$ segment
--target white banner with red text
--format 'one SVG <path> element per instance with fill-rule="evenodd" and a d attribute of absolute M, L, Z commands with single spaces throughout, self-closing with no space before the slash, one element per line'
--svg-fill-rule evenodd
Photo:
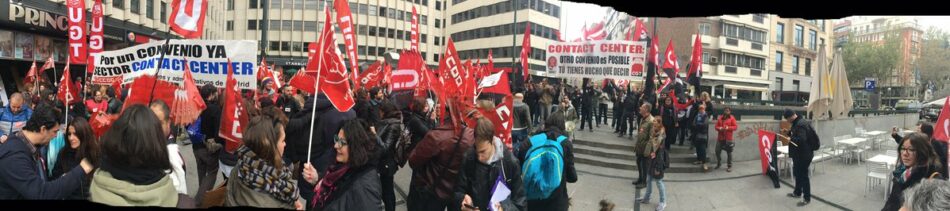
<path fill-rule="evenodd" d="M 152 42 L 123 49 L 93 54 L 95 65 L 92 82 L 101 85 L 110 85 L 116 80 L 122 80 L 124 85 L 130 83 L 136 78 L 143 75 L 154 75 L 161 60 L 161 71 L 158 79 L 179 83 L 183 80 L 184 61 L 188 62 L 188 66 L 193 75 L 196 85 L 200 86 L 210 83 L 219 88 L 225 87 L 228 59 L 230 59 L 234 68 L 234 75 L 240 89 L 257 89 L 257 84 L 256 80 L 258 44 L 254 41 L 246 40 L 170 40 L 163 59 L 161 57 L 161 50 L 165 42 Z"/>
<path fill-rule="evenodd" d="M 646 42 L 640 42 L 617 40 L 601 40 L 599 41 L 564 42 L 555 42 L 547 46 L 546 53 L 546 76 L 561 78 L 582 78 L 601 79 L 608 78 L 618 80 L 644 80 L 645 58 L 648 50 Z"/>

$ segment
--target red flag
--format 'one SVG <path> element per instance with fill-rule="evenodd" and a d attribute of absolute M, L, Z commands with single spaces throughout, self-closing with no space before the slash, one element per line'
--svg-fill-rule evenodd
<path fill-rule="evenodd" d="M 290 80 L 289 85 L 302 91 L 313 94 L 315 89 L 316 83 L 315 77 L 308 74 L 303 70 L 299 70 Z"/>
<path fill-rule="evenodd" d="M 365 70 L 361 74 L 358 81 L 361 86 L 366 87 L 374 87 L 378 86 L 381 81 L 383 77 L 383 72 L 381 62 L 377 62 L 372 64 Z"/>
<path fill-rule="evenodd" d="M 523 38 L 522 49 L 520 57 L 521 57 L 522 70 L 523 74 L 523 81 L 529 81 L 530 77 L 529 61 L 528 58 L 531 53 L 530 30 L 530 24 L 527 24 L 526 27 Z"/>
<path fill-rule="evenodd" d="M 175 97 L 172 102 L 171 111 L 171 118 L 176 125 L 186 125 L 194 122 L 205 108 L 207 107 L 204 101 L 201 97 L 193 78 L 186 59 L 184 62 L 182 86 L 175 90 Z"/>
<path fill-rule="evenodd" d="M 695 87 L 699 87 L 702 76 L 703 59 L 702 56 L 703 50 L 702 48 L 701 35 L 697 33 L 693 46 L 693 51 L 691 56 L 690 65 L 688 72 L 687 78 L 687 82 Z"/>
<path fill-rule="evenodd" d="M 678 60 L 676 55 L 674 51 L 674 46 L 671 38 L 665 52 L 665 61 L 662 67 L 666 73 L 668 77 L 672 78 L 678 76 L 679 70 Z M 667 70 L 668 69 L 672 69 L 672 73 Z"/>
<path fill-rule="evenodd" d="M 633 37 L 632 37 L 634 41 L 642 41 L 647 38 L 648 35 L 643 23 L 640 19 L 636 19 L 635 22 L 634 34 Z"/>
<path fill-rule="evenodd" d="M 357 78 L 356 74 L 358 73 L 358 66 L 357 47 L 355 31 L 353 24 L 353 19 L 349 5 L 348 0 L 334 0 L 334 8 L 337 12 L 337 23 L 342 32 L 347 54 L 351 68 L 351 76 L 347 77 L 355 79 Z M 333 44 L 334 48 L 337 45 Z"/>
<path fill-rule="evenodd" d="M 425 65 L 424 60 L 418 52 L 410 51 L 402 51 L 400 54 L 400 59 L 397 65 L 401 73 L 396 77 L 393 78 L 393 83 L 389 85 L 393 91 L 404 90 L 411 90 L 419 87 L 423 74 Z M 409 70 L 407 71 L 401 71 L 403 70 Z"/>
<path fill-rule="evenodd" d="M 28 72 L 25 78 L 24 79 L 24 84 L 29 84 L 34 83 L 36 79 L 38 74 L 35 60 L 32 63 L 31 67 Z"/>
<path fill-rule="evenodd" d="M 658 42 L 658 37 L 654 36 L 653 36 L 651 41 L 652 45 L 647 56 L 648 56 L 648 62 L 658 65 L 659 63 L 659 58 L 658 60 L 659 55 L 658 53 L 659 49 Z"/>
<path fill-rule="evenodd" d="M 411 40 L 410 50 L 415 51 L 419 51 L 419 36 L 418 17 L 417 12 L 415 7 L 412 8 L 411 27 Z"/>
<path fill-rule="evenodd" d="M 487 66 L 488 72 L 494 72 L 494 65 L 493 60 L 492 51 L 493 50 L 489 49 L 488 56 L 488 62 Z"/>
<path fill-rule="evenodd" d="M 50 69 L 54 69 L 55 67 L 55 63 L 52 56 L 50 56 L 46 62 L 44 64 L 39 70 L 39 74 L 43 74 L 45 70 Z"/>
<path fill-rule="evenodd" d="M 204 20 L 207 12 L 208 0 L 173 0 L 171 6 L 172 10 L 168 21 L 172 30 L 186 38 L 191 39 L 200 38 L 203 32 Z"/>
<path fill-rule="evenodd" d="M 78 97 L 78 88 L 71 82 L 68 61 L 62 77 L 60 81 L 60 85 L 57 92 L 57 99 L 63 102 L 67 105 L 71 105 L 72 104 L 81 101 Z"/>
<path fill-rule="evenodd" d="M 563 38 L 561 36 L 561 32 L 560 34 L 559 30 L 555 30 L 555 34 L 557 35 L 557 40 L 560 42 L 564 42 Z"/>
<path fill-rule="evenodd" d="M 606 31 L 605 24 L 602 20 L 601 22 L 595 24 L 590 28 L 585 30 L 584 36 L 585 40 L 603 40 L 605 39 L 607 35 Z"/>
<path fill-rule="evenodd" d="M 115 114 L 108 114 L 99 112 L 101 113 L 94 113 L 89 123 L 96 137 L 101 137 L 105 132 L 111 128 L 112 124 L 120 115 Z"/>
<path fill-rule="evenodd" d="M 933 139 L 944 142 L 948 142 L 950 134 L 950 97 L 947 97 L 940 114 L 939 117 L 934 125 L 934 130 Z"/>
<path fill-rule="evenodd" d="M 511 95 L 511 90 L 510 88 L 508 75 L 502 71 L 498 72 L 484 78 L 479 86 L 480 89 L 482 89 L 481 93 L 493 93 L 507 95 Z"/>
<path fill-rule="evenodd" d="M 326 45 L 333 49 L 333 53 L 326 53 L 323 55 L 325 59 L 323 68 L 320 69 L 321 73 L 319 84 L 319 90 L 325 94 L 331 103 L 337 110 L 342 112 L 349 111 L 355 104 L 355 99 L 353 98 L 349 82 L 350 78 L 350 75 L 344 65 L 342 57 L 339 50 L 336 46 L 334 41 L 330 41 L 328 45 Z M 326 33 L 329 34 L 330 40 L 333 40 L 333 33 Z"/>
<path fill-rule="evenodd" d="M 776 134 L 772 132 L 760 129 L 758 130 L 759 142 L 758 147 L 759 145 L 759 150 L 760 154 L 762 171 L 763 175 L 766 174 L 771 166 L 769 165 L 774 156 L 771 152 L 772 146 L 775 142 L 776 138 Z M 772 170 L 777 172 L 776 168 Z"/>
<path fill-rule="evenodd" d="M 151 100 L 161 100 L 167 103 L 173 102 L 175 97 L 175 91 L 178 87 L 174 84 L 170 82 L 161 80 L 157 81 L 154 75 L 146 74 L 135 78 L 129 86 L 129 93 L 137 93 L 135 94 L 130 94 L 126 99 L 123 105 L 123 110 L 131 105 L 138 104 L 148 105 Z"/>
<path fill-rule="evenodd" d="M 67 9 L 69 47 L 68 49 L 70 62 L 76 64 L 83 64 L 87 62 L 86 20 L 85 5 L 83 0 L 67 0 L 66 3 Z"/>
<path fill-rule="evenodd" d="M 123 77 L 125 76 L 121 75 L 117 77 L 120 79 L 118 80 L 114 80 L 112 84 L 111 85 L 114 90 L 116 94 L 116 97 L 121 98 L 121 96 L 124 94 L 120 91 L 122 90 L 121 86 Z"/>
<path fill-rule="evenodd" d="M 89 41 L 89 54 L 99 53 L 103 51 L 104 34 L 103 27 L 103 11 L 102 0 L 95 0 L 92 10 L 92 24 L 90 28 Z M 94 65 L 93 57 L 87 57 L 86 69 L 87 73 L 93 73 Z"/>
<path fill-rule="evenodd" d="M 248 117 L 247 113 L 244 109 L 243 103 L 244 101 L 241 96 L 240 90 L 237 86 L 237 80 L 233 78 L 234 70 L 229 58 L 228 65 L 228 72 L 226 86 L 224 93 L 224 108 L 222 112 L 222 118 L 218 136 L 226 140 L 225 149 L 227 152 L 232 153 L 242 145 L 243 132 L 248 121 Z"/>
<path fill-rule="evenodd" d="M 265 84 L 270 81 L 270 87 L 274 90 L 279 90 L 279 89 L 281 85 L 274 71 L 270 70 L 267 66 L 266 59 L 262 59 L 257 74 L 257 79 L 261 84 Z"/>
<path fill-rule="evenodd" d="M 392 83 L 392 66 L 387 63 L 385 63 L 383 69 L 384 69 L 383 76 L 383 84 L 387 84 L 387 85 Z"/>
<path fill-rule="evenodd" d="M 492 122 L 495 128 L 495 138 L 499 139 L 510 148 L 512 143 L 511 132 L 513 125 L 512 120 L 513 102 L 511 94 L 504 97 L 502 102 L 493 109 L 479 108 L 482 115 Z"/>
<path fill-rule="evenodd" d="M 453 40 L 449 38 L 445 55 L 440 63 L 440 69 L 439 76 L 443 79 L 444 83 L 443 82 L 445 93 L 448 95 L 456 95 L 460 90 L 463 85 L 464 80 L 464 74 L 462 73 L 462 69 L 459 65 L 460 61 L 457 54 Z"/>

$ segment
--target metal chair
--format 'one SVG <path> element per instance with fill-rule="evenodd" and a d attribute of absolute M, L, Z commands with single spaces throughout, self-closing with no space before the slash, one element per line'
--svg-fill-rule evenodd
<path fill-rule="evenodd" d="M 883 196 L 885 200 L 886 200 L 889 189 L 888 185 L 890 180 L 890 170 L 886 163 L 872 162 L 866 162 L 867 170 L 866 180 L 865 197 L 867 194 L 875 185 L 874 181 L 878 182 L 875 184 L 882 184 L 884 187 L 884 192 Z"/>

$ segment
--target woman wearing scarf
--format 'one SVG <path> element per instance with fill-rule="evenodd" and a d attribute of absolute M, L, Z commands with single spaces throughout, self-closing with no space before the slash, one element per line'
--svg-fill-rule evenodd
<path fill-rule="evenodd" d="M 297 186 L 297 182 L 294 178 L 292 165 L 282 160 L 285 143 L 284 126 L 287 120 L 277 108 L 263 109 L 262 115 L 251 118 L 243 137 L 243 145 L 237 151 L 238 160 L 229 177 L 233 179 L 227 181 L 228 192 L 225 198 L 225 206 L 246 206 L 270 208 L 303 209 L 303 204 Z"/>
<path fill-rule="evenodd" d="M 66 135 L 68 142 L 68 146 L 64 147 L 60 150 L 58 158 L 52 171 L 51 179 L 55 180 L 75 167 L 78 166 L 82 158 L 87 158 L 95 166 L 99 166 L 99 159 L 100 155 L 98 139 L 94 136 L 91 128 L 85 119 L 80 117 L 73 119 L 68 126 Z M 67 199 L 83 200 L 88 199 L 90 184 L 92 177 L 88 177 L 81 182 L 81 189 L 74 191 Z"/>
<path fill-rule="evenodd" d="M 345 121 L 343 126 L 334 139 L 334 145 L 336 152 L 335 163 L 328 168 L 326 175 L 318 180 L 316 170 L 308 162 L 303 172 L 305 179 L 312 184 L 316 184 L 314 198 L 309 206 L 314 210 L 324 210 L 329 211 L 334 210 L 383 210 L 383 204 L 381 200 L 381 188 L 380 179 L 376 166 L 378 151 L 377 138 L 368 132 L 368 124 L 358 119 L 350 119 Z"/>
<path fill-rule="evenodd" d="M 900 147 L 900 159 L 898 164 L 893 173 L 892 186 L 890 194 L 882 210 L 887 211 L 894 211 L 899 210 L 902 205 L 903 194 L 904 190 L 914 186 L 924 179 L 929 178 L 944 178 L 939 172 L 940 161 L 937 160 L 937 156 L 929 142 L 928 136 L 922 133 L 914 133 L 905 137 L 902 141 Z"/>

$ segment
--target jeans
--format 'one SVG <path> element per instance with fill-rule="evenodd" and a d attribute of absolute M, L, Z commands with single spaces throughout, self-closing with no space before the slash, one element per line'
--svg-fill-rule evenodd
<path fill-rule="evenodd" d="M 581 121 L 579 130 L 583 130 L 586 122 L 586 124 L 588 129 L 592 130 L 593 129 L 592 116 L 592 109 L 590 109 L 590 106 L 585 106 L 581 110 Z"/>
<path fill-rule="evenodd" d="M 637 123 L 639 119 L 636 114 L 629 114 L 626 119 L 628 123 L 628 134 L 632 135 L 638 128 L 639 123 L 638 125 Z"/>
<path fill-rule="evenodd" d="M 540 123 L 541 111 L 539 110 L 537 110 L 541 107 L 536 105 L 534 106 L 529 106 L 530 111 L 530 116 L 531 122 L 535 124 L 539 124 Z"/>
<path fill-rule="evenodd" d="M 732 166 L 732 153 L 735 143 L 731 141 L 721 140 L 722 141 L 717 141 L 716 149 L 717 165 L 721 165 L 721 151 L 726 151 L 727 155 L 727 166 L 730 167 Z"/>
<path fill-rule="evenodd" d="M 795 181 L 794 195 L 803 195 L 803 199 L 806 201 L 810 201 L 811 196 L 810 189 L 810 179 L 808 173 L 810 165 L 812 161 L 813 155 L 805 156 L 799 155 L 800 158 L 795 158 L 793 161 L 793 174 Z"/>
<path fill-rule="evenodd" d="M 550 104 L 542 104 L 540 110 L 540 122 L 546 122 L 547 119 L 551 111 L 552 107 L 552 105 Z"/>
<path fill-rule="evenodd" d="M 648 173 L 647 172 L 649 165 L 649 161 L 651 160 L 647 157 L 642 155 L 637 154 L 637 162 L 638 174 L 637 183 L 643 183 L 647 182 Z"/>
<path fill-rule="evenodd" d="M 646 182 L 646 190 L 643 196 L 644 199 L 649 199 L 652 192 L 652 183 L 654 180 L 659 191 L 659 202 L 661 203 L 665 203 L 666 195 L 666 188 L 663 179 L 656 179 L 651 176 L 651 174 L 648 174 Z"/>
<path fill-rule="evenodd" d="M 385 211 L 395 211 L 396 202 L 394 186 L 394 176 L 387 173 L 380 174 L 382 192 L 381 190 L 381 198 L 384 203 Z"/>
<path fill-rule="evenodd" d="M 615 129 L 615 132 L 619 132 L 619 126 L 618 128 L 619 123 L 622 119 L 622 111 L 617 110 L 619 109 L 614 109 L 613 116 L 613 120 L 611 126 L 612 127 Z"/>
<path fill-rule="evenodd" d="M 598 118 L 598 122 L 597 125 L 601 124 L 601 122 L 606 125 L 608 121 L 607 118 L 607 108 L 608 110 L 607 104 L 599 104 L 599 107 L 597 113 L 599 114 L 597 120 Z"/>
<path fill-rule="evenodd" d="M 697 156 L 697 160 L 703 163 L 707 163 L 707 155 L 708 141 L 704 140 L 693 140 L 692 143 L 694 145 Z"/>

